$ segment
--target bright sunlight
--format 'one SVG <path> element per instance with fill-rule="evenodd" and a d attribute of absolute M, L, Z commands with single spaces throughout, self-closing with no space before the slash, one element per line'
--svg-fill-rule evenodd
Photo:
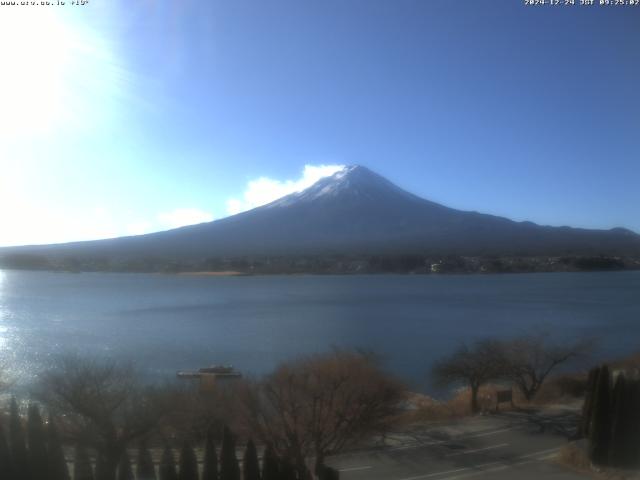
<path fill-rule="evenodd" d="M 4 10 L 0 18 L 0 68 L 2 72 L 0 79 L 0 125 L 3 135 L 26 138 L 51 133 L 76 120 L 96 122 L 97 113 L 94 107 L 113 95 L 119 84 L 118 69 L 106 44 L 90 30 L 74 23 L 67 10 L 52 8 L 14 8 Z"/>
<path fill-rule="evenodd" d="M 0 103 L 3 107 L 0 111 L 0 127 L 5 131 L 16 132 L 49 130 L 54 122 L 63 118 L 65 114 L 65 96 L 69 94 L 65 89 L 66 77 L 74 67 L 72 53 L 74 40 L 73 35 L 62 23 L 53 11 L 46 9 L 35 9 L 25 8 L 3 13 L 0 17 L 0 56 L 3 74 L 0 78 Z"/>

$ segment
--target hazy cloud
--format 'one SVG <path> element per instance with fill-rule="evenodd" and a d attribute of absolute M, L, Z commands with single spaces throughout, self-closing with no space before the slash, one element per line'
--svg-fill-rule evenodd
<path fill-rule="evenodd" d="M 43 208 L 39 206 L 25 204 L 18 208 L 0 208 L 0 222 L 3 226 L 3 233 L 0 239 L 0 246 L 57 243 L 112 238 L 122 234 L 117 227 L 117 223 L 111 214 L 107 209 L 99 207 L 88 210 L 82 218 L 71 216 L 64 211 Z"/>
<path fill-rule="evenodd" d="M 310 186 L 321 178 L 329 176 L 342 169 L 343 165 L 305 165 L 304 169 L 300 178 L 293 180 L 279 180 L 266 177 L 262 177 L 249 181 L 245 190 L 241 198 L 231 198 L 227 200 L 226 205 L 227 213 L 231 215 L 239 213 L 266 204 L 291 193 L 301 191 Z"/>
<path fill-rule="evenodd" d="M 101 239 L 150 233 L 214 220 L 213 214 L 196 208 L 180 208 L 160 213 L 150 220 L 131 218 L 124 219 L 108 208 L 94 207 L 71 215 L 66 211 L 47 209 L 25 203 L 18 209 L 10 207 L 11 203 L 2 203 L 3 197 L 0 190 L 0 223 L 3 227 L 0 246 L 58 243 Z"/>
<path fill-rule="evenodd" d="M 150 233 L 200 223 L 213 221 L 215 217 L 212 213 L 195 207 L 176 208 L 144 217 L 139 213 L 133 214 L 114 211 L 104 206 L 80 207 L 76 210 L 62 209 L 47 209 L 37 202 L 33 202 L 25 195 L 21 186 L 11 179 L 16 177 L 8 176 L 0 176 L 0 222 L 3 226 L 3 234 L 0 240 L 0 246 L 55 243 L 75 241 L 92 240 Z M 329 176 L 343 168 L 343 165 L 321 165 L 305 165 L 298 179 L 279 180 L 267 177 L 259 177 L 248 182 L 244 191 L 240 196 L 228 199 L 225 206 L 227 214 L 236 214 L 268 203 L 286 195 L 309 187 L 322 177 Z M 21 208 L 14 208 L 17 203 Z"/>

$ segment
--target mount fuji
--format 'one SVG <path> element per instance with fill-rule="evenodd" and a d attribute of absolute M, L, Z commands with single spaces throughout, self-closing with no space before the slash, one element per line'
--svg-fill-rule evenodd
<path fill-rule="evenodd" d="M 543 226 L 528 222 L 517 222 L 501 217 L 449 208 L 411 194 L 363 166 L 349 166 L 329 177 L 322 178 L 306 190 L 288 195 L 264 206 L 219 220 L 146 235 L 55 245 L 20 247 L 0 249 L 0 254 L 21 253 L 60 257 L 127 259 L 149 257 L 180 260 L 216 257 L 276 255 L 281 256 L 337 254 L 385 254 L 410 253 L 436 255 L 458 254 L 463 255 L 640 255 L 640 235 L 622 228 L 603 230 Z"/>

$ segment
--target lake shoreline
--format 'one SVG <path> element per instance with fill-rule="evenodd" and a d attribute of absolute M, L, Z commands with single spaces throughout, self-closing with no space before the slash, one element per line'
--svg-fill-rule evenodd
<path fill-rule="evenodd" d="M 374 254 L 328 254 L 301 256 L 294 255 L 217 258 L 203 260 L 185 259 L 122 259 L 116 262 L 105 259 L 78 258 L 70 259 L 50 259 L 39 256 L 0 256 L 0 268 L 19 270 L 116 273 L 151 273 L 199 276 L 288 275 L 296 274 L 309 275 L 354 275 L 387 274 L 416 275 L 533 273 L 640 271 L 640 256 L 591 255 L 569 254 L 562 256 L 536 255 L 476 255 Z"/>

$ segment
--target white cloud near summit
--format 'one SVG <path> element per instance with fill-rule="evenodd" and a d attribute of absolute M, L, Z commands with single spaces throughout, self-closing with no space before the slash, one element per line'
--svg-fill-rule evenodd
<path fill-rule="evenodd" d="M 323 177 L 329 176 L 344 168 L 344 165 L 334 165 L 305 165 L 301 177 L 294 180 L 279 180 L 266 177 L 261 177 L 249 181 L 245 190 L 241 198 L 230 198 L 226 203 L 227 214 L 231 215 L 246 211 L 271 202 L 288 194 L 304 190 Z"/>

